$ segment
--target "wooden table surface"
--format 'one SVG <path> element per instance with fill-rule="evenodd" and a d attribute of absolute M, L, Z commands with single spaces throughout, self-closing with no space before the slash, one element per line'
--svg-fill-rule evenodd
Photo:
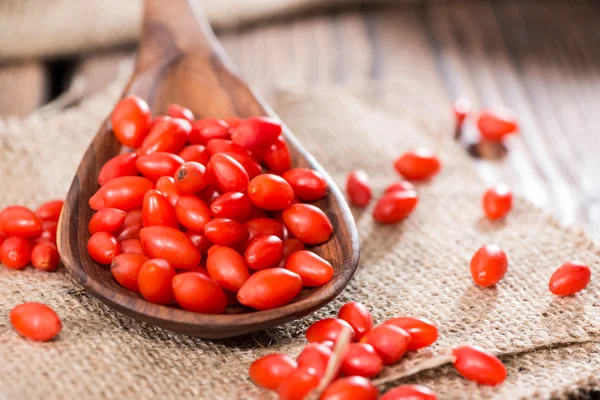
<path fill-rule="evenodd" d="M 219 33 L 219 37 L 245 79 L 266 94 L 285 82 L 344 84 L 356 80 L 373 79 L 377 80 L 398 79 L 411 80 L 426 85 L 433 101 L 449 103 L 460 95 L 470 98 L 475 107 L 505 105 L 517 110 L 522 134 L 510 142 L 508 157 L 500 162 L 474 161 L 486 181 L 507 183 L 536 204 L 549 210 L 563 223 L 583 228 L 595 238 L 600 240 L 600 157 L 600 60 L 600 4 L 594 1 L 560 0 L 489 0 L 485 1 L 443 1 L 338 9 L 324 13 L 304 15 Z M 0 116 L 11 114 L 25 115 L 59 94 L 68 87 L 73 76 L 84 75 L 89 83 L 84 93 L 90 94 L 100 90 L 115 77 L 121 60 L 131 58 L 134 49 L 120 49 L 83 58 L 48 62 L 36 61 L 0 66 Z"/>

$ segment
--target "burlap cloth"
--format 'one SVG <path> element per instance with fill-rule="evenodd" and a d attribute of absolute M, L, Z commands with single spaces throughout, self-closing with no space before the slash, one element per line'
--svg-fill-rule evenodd
<path fill-rule="evenodd" d="M 534 398 L 565 397 L 579 388 L 592 389 L 600 387 L 600 322 L 599 279 L 593 279 L 587 290 L 571 298 L 556 298 L 546 289 L 550 275 L 561 263 L 573 259 L 584 260 L 598 273 L 599 251 L 583 235 L 559 228 L 550 218 L 519 199 L 506 222 L 491 222 L 481 217 L 480 197 L 484 188 L 463 151 L 452 142 L 449 121 L 435 118 L 446 111 L 433 106 L 424 90 L 404 84 L 386 84 L 384 89 L 327 89 L 280 92 L 272 101 L 278 113 L 341 186 L 349 169 L 363 168 L 372 176 L 376 194 L 397 177 L 390 163 L 403 149 L 421 145 L 435 147 L 443 160 L 443 172 L 430 183 L 419 185 L 420 202 L 414 214 L 400 225 L 380 226 L 373 223 L 369 210 L 355 212 L 361 238 L 361 263 L 350 285 L 333 303 L 311 316 L 271 330 L 224 341 L 209 341 L 177 335 L 136 321 L 112 311 L 70 281 L 64 270 L 56 273 L 40 273 L 34 270 L 0 271 L 0 399 L 125 399 L 175 398 L 238 399 L 269 398 L 273 395 L 254 386 L 246 375 L 251 360 L 273 351 L 297 355 L 305 343 L 304 330 L 316 319 L 333 315 L 345 301 L 360 300 L 372 310 L 376 322 L 399 315 L 424 316 L 436 322 L 441 333 L 437 345 L 410 356 L 417 359 L 462 343 L 478 344 L 500 354 L 508 369 L 508 381 L 496 388 L 479 386 L 459 377 L 451 367 L 443 367 L 400 381 L 422 383 L 434 389 L 442 399 L 483 398 Z M 46 198 L 63 196 L 83 150 L 118 96 L 118 84 L 105 93 L 52 117 L 10 123 L 0 129 L 1 185 L 0 206 L 23 202 L 33 206 Z M 65 326 L 57 340 L 42 344 L 29 342 L 13 332 L 6 317 L 12 307 L 24 301 L 43 301 L 56 310 Z M 492 242 L 503 246 L 510 261 L 509 272 L 496 288 L 476 288 L 470 277 L 468 263 L 476 248 Z"/>
<path fill-rule="evenodd" d="M 53 57 L 114 46 L 134 43 L 140 31 L 142 14 L 143 0 L 0 0 L 0 61 L 22 58 Z M 262 19 L 293 14 L 304 11 L 364 3 L 370 4 L 388 1 L 407 1 L 405 0 L 198 0 L 212 25 L 218 29 L 225 29 L 253 22 Z"/>

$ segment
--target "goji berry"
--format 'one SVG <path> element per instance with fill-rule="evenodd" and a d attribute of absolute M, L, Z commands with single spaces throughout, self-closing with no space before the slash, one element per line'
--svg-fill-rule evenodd
<path fill-rule="evenodd" d="M 272 235 L 268 235 L 264 236 L 260 236 L 252 241 L 245 251 L 244 256 L 248 267 L 254 270 L 260 270 L 276 266 L 281 260 L 283 256 L 283 242 L 279 237 Z"/>
<path fill-rule="evenodd" d="M 92 235 L 98 232 L 107 232 L 113 234 L 121 232 L 123 228 L 127 215 L 127 213 L 121 210 L 113 208 L 102 208 L 92 216 L 88 225 L 88 230 Z"/>
<path fill-rule="evenodd" d="M 149 133 L 144 139 L 141 145 L 141 154 L 149 154 L 157 152 L 177 153 L 181 151 L 185 145 L 191 130 L 191 126 L 190 122 L 184 119 L 178 118 L 165 117 L 165 118 L 157 122 Z"/>
<path fill-rule="evenodd" d="M 32 211 L 28 208 L 23 206 L 10 206 L 3 209 L 0 213 L 0 232 L 7 236 L 17 236 L 27 238 L 36 238 L 42 233 L 43 227 L 42 220 Z"/>
<path fill-rule="evenodd" d="M 225 294 L 217 282 L 202 273 L 191 271 L 176 275 L 172 280 L 172 286 L 176 301 L 183 309 L 194 312 L 212 314 L 220 314 L 224 312 L 227 306 L 227 299 Z"/>
<path fill-rule="evenodd" d="M 189 109 L 181 106 L 177 104 L 171 104 L 168 108 L 167 112 L 168 116 L 175 118 L 180 118 L 190 121 L 188 122 L 193 122 L 195 118 L 193 112 Z"/>
<path fill-rule="evenodd" d="M 227 218 L 242 222 L 246 221 L 250 216 L 253 209 L 253 205 L 248 196 L 242 192 L 230 192 L 222 195 L 210 204 L 210 209 L 211 215 L 215 218 Z"/>
<path fill-rule="evenodd" d="M 508 268 L 508 260 L 503 250 L 499 247 L 495 245 L 486 245 L 488 246 L 481 247 L 473 256 L 470 263 L 470 269 L 472 277 L 476 284 L 485 287 L 492 286 L 499 282 L 506 273 Z"/>
<path fill-rule="evenodd" d="M 144 100 L 136 96 L 129 96 L 120 100 L 115 107 L 111 115 L 112 128 L 115 136 L 122 145 L 133 148 L 138 148 L 142 143 L 148 132 L 151 118 L 149 107 Z"/>
<path fill-rule="evenodd" d="M 373 211 L 373 217 L 378 223 L 385 224 L 392 224 L 397 223 L 408 217 L 414 210 L 418 202 L 418 194 L 414 191 L 393 191 L 381 197 L 378 201 Z"/>
<path fill-rule="evenodd" d="M 394 162 L 394 166 L 398 173 L 408 180 L 423 180 L 428 179 L 439 172 L 441 164 L 437 156 L 428 148 L 421 147 L 405 152 Z"/>
<path fill-rule="evenodd" d="M 354 330 L 350 324 L 343 320 L 338 318 L 325 318 L 314 323 L 306 330 L 306 337 L 309 342 L 318 342 L 329 341 L 336 342 L 342 332 L 345 330 L 349 331 L 353 340 L 354 336 Z"/>
<path fill-rule="evenodd" d="M 279 387 L 283 380 L 290 376 L 295 371 L 298 366 L 297 362 L 287 355 L 281 354 L 270 354 L 256 360 L 250 365 L 249 374 L 254 383 L 266 389 L 275 390 Z"/>
<path fill-rule="evenodd" d="M 157 226 L 155 225 L 168 226 L 174 228 L 179 228 L 178 220 L 174 209 L 166 198 L 157 190 L 152 189 L 145 193 L 142 208 L 142 218 L 144 227 Z"/>
<path fill-rule="evenodd" d="M 411 337 L 405 330 L 390 324 L 383 324 L 385 325 L 380 325 L 367 332 L 359 342 L 370 344 L 375 350 L 382 360 L 384 364 L 392 364 L 401 359 L 408 349 Z"/>
<path fill-rule="evenodd" d="M 150 154 L 142 155 L 137 158 L 136 163 L 137 170 L 144 176 L 152 181 L 156 181 L 163 176 L 172 176 L 184 162 L 182 158 L 175 154 L 164 152 L 156 152 Z"/>
<path fill-rule="evenodd" d="M 120 241 L 128 239 L 135 239 L 139 238 L 139 233 L 143 226 L 143 214 L 141 209 L 137 209 L 128 212 L 124 222 L 123 227 L 117 238 Z"/>
<path fill-rule="evenodd" d="M 279 268 L 273 268 L 258 271 L 249 277 L 239 291 L 237 297 L 239 302 L 244 305 L 260 310 L 265 310 L 279 307 L 289 303 L 299 294 L 302 288 L 302 280 L 299 275 L 287 270 Z"/>
<path fill-rule="evenodd" d="M 307 394 L 319 384 L 320 379 L 315 374 L 314 369 L 310 368 L 307 369 L 299 368 L 282 381 L 277 390 L 279 400 L 303 400 Z"/>
<path fill-rule="evenodd" d="M 364 170 L 355 170 L 350 172 L 347 178 L 346 187 L 347 192 L 351 203 L 359 207 L 364 207 L 368 205 L 372 197 L 372 191 L 368 176 Z"/>
<path fill-rule="evenodd" d="M 224 289 L 233 292 L 238 292 L 250 276 L 250 274 L 243 257 L 236 251 L 228 247 L 215 245 L 209 250 L 206 265 L 209 275 Z"/>
<path fill-rule="evenodd" d="M 281 134 L 282 128 L 280 123 L 268 117 L 254 117 L 243 120 L 233 132 L 231 138 L 233 142 L 247 149 L 251 149 L 263 147 L 273 144 Z"/>
<path fill-rule="evenodd" d="M 350 376 L 354 375 L 369 378 L 373 377 L 379 374 L 383 367 L 383 362 L 372 346 L 365 343 L 351 343 L 344 357 L 341 366 L 341 370 L 343 374 Z"/>
<path fill-rule="evenodd" d="M 197 162 L 192 161 L 186 162 L 178 168 L 174 174 L 175 183 L 178 193 L 185 195 L 195 194 L 207 188 L 211 181 L 205 166 Z"/>
<path fill-rule="evenodd" d="M 347 377 L 341 378 L 329 385 L 320 398 L 320 400 L 376 400 L 379 393 L 376 387 L 367 379 L 360 376 L 351 376 Z"/>
<path fill-rule="evenodd" d="M 498 142 L 502 140 L 507 136 L 519 130 L 517 121 L 513 111 L 507 108 L 498 108 L 493 110 L 482 110 L 479 115 L 477 125 L 482 138 L 486 140 Z"/>
<path fill-rule="evenodd" d="M 321 343 L 309 343 L 299 355 L 297 358 L 298 367 L 304 369 L 313 368 L 316 375 L 320 378 L 324 377 L 329 361 L 333 354 L 333 352 L 331 348 Z"/>
<path fill-rule="evenodd" d="M 496 220 L 504 217 L 509 213 L 512 208 L 512 194 L 508 186 L 501 184 L 487 190 L 483 196 L 482 203 L 484 212 L 489 219 Z"/>
<path fill-rule="evenodd" d="M 60 262 L 60 257 L 56 246 L 50 243 L 45 243 L 41 242 L 36 244 L 33 248 L 31 255 L 31 262 L 34 267 L 39 270 L 49 272 L 53 272 L 57 270 Z"/>
<path fill-rule="evenodd" d="M 138 281 L 138 275 L 141 268 L 144 263 L 150 259 L 143 254 L 131 253 L 123 253 L 113 258 L 111 264 L 111 272 L 113 276 L 119 284 L 128 289 L 138 293 L 140 292 Z"/>
<path fill-rule="evenodd" d="M 211 159 L 209 163 L 214 182 L 218 190 L 222 193 L 245 190 L 248 185 L 249 181 L 248 174 L 241 164 L 231 157 L 221 153 L 217 153 L 211 157 Z"/>
<path fill-rule="evenodd" d="M 116 208 L 128 212 L 135 209 L 141 208 L 144 196 L 147 191 L 153 189 L 154 183 L 147 178 L 135 176 L 125 176 L 113 179 L 107 182 L 102 186 L 98 190 L 89 200 L 89 204 L 92 209 L 97 211 L 103 208 Z"/>
<path fill-rule="evenodd" d="M 198 145 L 189 145 L 183 148 L 179 155 L 185 162 L 194 161 L 206 166 L 210 159 L 210 155 L 208 151 L 204 145 L 196 144 Z"/>
<path fill-rule="evenodd" d="M 33 302 L 29 302 L 18 305 L 11 310 L 9 315 L 10 321 L 15 330 L 21 335 L 31 340 L 43 342 L 53 339 L 62 330 L 62 324 L 59 317 L 51 308 L 44 304 Z"/>
<path fill-rule="evenodd" d="M 321 286 L 329 282 L 333 278 L 334 270 L 330 263 L 313 252 L 302 250 L 290 255 L 285 265 L 285 268 L 297 274 L 302 278 L 303 286 L 310 287 Z"/>
<path fill-rule="evenodd" d="M 455 359 L 453 363 L 457 371 L 465 378 L 476 382 L 480 384 L 494 386 L 503 382 L 507 375 L 505 367 L 499 359 L 491 353 L 478 346 L 471 346 L 465 345 L 452 350 Z"/>
<path fill-rule="evenodd" d="M 306 168 L 294 168 L 285 172 L 282 176 L 291 186 L 296 197 L 301 200 L 310 202 L 318 200 L 326 196 L 329 188 L 322 174 L 314 170 Z"/>
<path fill-rule="evenodd" d="M 43 221 L 58 221 L 64 204 L 64 200 L 53 200 L 45 202 L 36 209 L 35 214 Z"/>
<path fill-rule="evenodd" d="M 566 263 L 556 270 L 551 277 L 549 284 L 549 290 L 554 294 L 560 296 L 569 296 L 585 289 L 590 281 L 591 277 L 591 273 L 590 269 L 586 264 L 576 261 Z"/>
<path fill-rule="evenodd" d="M 201 119 L 196 121 L 192 122 L 192 128 L 189 137 L 189 142 L 193 144 L 200 144 L 205 145 L 211 139 L 229 139 L 229 126 L 225 121 L 218 119 Z"/>
<path fill-rule="evenodd" d="M 411 339 L 408 347 L 408 351 L 412 351 L 429 346 L 437 340 L 438 334 L 438 329 L 429 319 L 405 316 L 407 317 L 398 317 L 390 319 L 384 322 L 384 324 L 390 324 L 398 327 L 406 331 L 410 335 Z"/>
<path fill-rule="evenodd" d="M 177 229 L 165 226 L 144 227 L 139 233 L 139 237 L 145 254 L 152 258 L 160 258 L 166 260 L 173 268 L 182 269 L 188 269 L 196 266 L 200 263 L 201 256 L 199 251 L 185 234 Z"/>
<path fill-rule="evenodd" d="M 30 263 L 33 246 L 30 240 L 25 238 L 13 236 L 5 239 L 0 246 L 0 262 L 6 267 L 12 269 L 21 269 L 25 267 Z"/>
<path fill-rule="evenodd" d="M 256 177 L 249 182 L 248 189 L 248 195 L 253 204 L 258 207 L 267 210 L 281 210 L 289 206 L 294 198 L 294 192 L 291 186 L 286 180 L 279 176 L 271 174 L 264 174 Z"/>
<path fill-rule="evenodd" d="M 110 264 L 113 258 L 121 253 L 121 248 L 119 243 L 115 237 L 109 233 L 105 232 L 97 232 L 92 235 L 88 241 L 87 246 L 87 250 L 91 258 L 95 261 L 101 264 Z"/>
<path fill-rule="evenodd" d="M 202 200 L 195 196 L 180 196 L 175 206 L 175 211 L 178 221 L 185 227 L 193 231 L 202 233 L 204 230 L 205 224 L 211 220 L 210 212 L 207 206 Z"/>
<path fill-rule="evenodd" d="M 330 237 L 333 232 L 333 227 L 325 213 L 315 206 L 307 204 L 293 204 L 283 211 L 283 219 L 286 227 L 294 237 L 306 244 L 318 244 L 326 242 Z"/>
<path fill-rule="evenodd" d="M 371 314 L 367 307 L 358 302 L 350 302 L 343 305 L 338 312 L 338 318 L 345 321 L 351 325 L 354 331 L 354 339 L 358 341 L 369 331 L 373 328 L 373 322 Z"/>
<path fill-rule="evenodd" d="M 174 303 L 175 299 L 172 283 L 173 279 L 176 275 L 175 269 L 169 262 L 163 259 L 154 258 L 145 262 L 140 268 L 138 274 L 138 285 L 140 294 L 148 301 L 159 304 L 170 304 Z M 148 230 L 153 228 L 144 228 Z"/>

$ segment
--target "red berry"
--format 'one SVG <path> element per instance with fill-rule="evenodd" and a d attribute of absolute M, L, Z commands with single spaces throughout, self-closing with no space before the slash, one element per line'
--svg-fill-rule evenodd
<path fill-rule="evenodd" d="M 60 258 L 58 251 L 55 245 L 48 243 L 37 243 L 34 247 L 31 256 L 31 262 L 34 267 L 35 268 L 42 271 L 51 272 L 55 271 L 58 269 Z"/>
<path fill-rule="evenodd" d="M 393 318 L 383 323 L 386 324 L 390 324 L 398 327 L 406 331 L 410 335 L 411 339 L 408 347 L 408 351 L 412 351 L 429 346 L 437 340 L 438 334 L 437 326 L 430 321 L 424 318 L 408 317 L 401 317 Z"/>
<path fill-rule="evenodd" d="M 137 170 L 144 176 L 154 182 L 163 176 L 172 176 L 184 162 L 182 158 L 175 154 L 163 152 L 157 152 L 150 154 L 142 155 L 137 158 L 136 163 Z"/>
<path fill-rule="evenodd" d="M 408 349 L 411 337 L 406 331 L 396 326 L 389 324 L 384 324 L 374 328 L 365 335 L 359 342 L 370 344 L 381 358 L 384 364 L 392 364 L 401 359 Z"/>
<path fill-rule="evenodd" d="M 128 212 L 124 222 L 123 227 L 117 238 L 120 241 L 128 239 L 138 239 L 140 230 L 143 228 L 143 214 L 141 209 L 133 210 Z"/>
<path fill-rule="evenodd" d="M 510 211 L 512 207 L 512 194 L 508 186 L 501 184 L 487 190 L 484 195 L 482 200 L 484 212 L 489 219 L 494 220 L 505 217 Z"/>
<path fill-rule="evenodd" d="M 185 145 L 191 129 L 191 123 L 184 119 L 167 117 L 157 122 L 149 133 L 145 138 L 141 146 L 141 154 L 149 154 L 157 152 L 177 153 L 181 151 Z"/>
<path fill-rule="evenodd" d="M 241 304 L 260 310 L 265 310 L 280 307 L 292 301 L 300 292 L 302 288 L 302 279 L 296 274 L 281 268 L 272 268 L 259 271 L 250 276 L 238 292 L 237 298 Z"/>
<path fill-rule="evenodd" d="M 215 218 L 227 218 L 242 222 L 246 221 L 252 213 L 253 205 L 248 196 L 242 192 L 230 192 L 222 195 L 211 203 L 210 208 L 211 215 Z"/>
<path fill-rule="evenodd" d="M 371 314 L 367 307 L 358 302 L 349 302 L 340 308 L 338 314 L 338 318 L 348 322 L 352 327 L 354 331 L 354 339 L 358 341 L 369 331 L 373 328 L 373 322 Z"/>
<path fill-rule="evenodd" d="M 48 220 L 50 221 L 43 221 L 43 228 L 42 232 L 40 236 L 37 240 L 39 240 L 43 239 L 48 241 L 56 245 L 57 234 L 58 222 L 56 221 L 52 221 Z"/>
<path fill-rule="evenodd" d="M 318 244 L 326 242 L 330 237 L 333 232 L 333 227 L 329 219 L 323 211 L 313 205 L 305 204 L 293 204 L 283 211 L 283 219 L 286 226 L 292 235 L 305 244 Z"/>
<path fill-rule="evenodd" d="M 173 268 L 182 269 L 188 269 L 196 266 L 200 263 L 201 256 L 199 251 L 185 234 L 177 229 L 165 226 L 153 226 L 144 228 L 140 231 L 139 236 L 145 254 L 152 258 L 161 258 L 167 261 Z"/>
<path fill-rule="evenodd" d="M 492 286 L 499 282 L 506 273 L 508 268 L 508 260 L 503 250 L 499 247 L 495 245 L 486 245 L 488 246 L 481 247 L 473 256 L 470 263 L 470 269 L 472 277 L 476 284 L 485 287 Z"/>
<path fill-rule="evenodd" d="M 205 146 L 201 145 L 187 145 L 178 155 L 186 162 L 194 161 L 206 166 L 210 159 L 210 155 L 207 150 Z"/>
<path fill-rule="evenodd" d="M 234 131 L 231 137 L 233 142 L 247 149 L 259 148 L 271 145 L 275 142 L 281 133 L 282 128 L 280 123 L 268 117 L 253 117 L 242 121 Z"/>
<path fill-rule="evenodd" d="M 131 152 L 118 155 L 106 162 L 101 169 L 98 176 L 98 184 L 103 185 L 108 181 L 115 178 L 125 176 L 134 176 L 138 175 L 138 170 L 136 164 L 138 157 L 136 153 Z"/>
<path fill-rule="evenodd" d="M 248 195 L 253 204 L 258 207 L 267 210 L 280 210 L 289 206 L 292 202 L 294 198 L 294 192 L 290 184 L 280 176 L 269 174 L 264 174 L 256 177 L 248 184 Z"/>
<path fill-rule="evenodd" d="M 149 107 L 144 100 L 136 96 L 129 96 L 120 100 L 115 107 L 111 117 L 112 128 L 115 136 L 120 143 L 127 147 L 136 148 L 141 145 L 148 132 L 151 118 Z"/>
<path fill-rule="evenodd" d="M 175 211 L 178 221 L 185 227 L 193 231 L 202 233 L 207 222 L 211 220 L 210 212 L 207 206 L 202 200 L 195 196 L 180 196 L 175 206 Z"/>
<path fill-rule="evenodd" d="M 269 354 L 253 362 L 249 369 L 249 374 L 254 383 L 266 389 L 275 390 L 279 387 L 281 383 L 295 371 L 298 365 L 291 357 L 281 354 Z"/>
<path fill-rule="evenodd" d="M 415 191 L 415 188 L 413 184 L 408 181 L 400 181 L 402 182 L 397 182 L 392 184 L 387 187 L 384 193 L 387 194 L 392 192 L 401 191 L 399 192 L 406 191 Z"/>
<path fill-rule="evenodd" d="M 307 394 L 319 384 L 320 379 L 315 374 L 315 370 L 310 368 L 308 369 L 299 368 L 282 381 L 277 390 L 279 400 L 303 400 Z"/>
<path fill-rule="evenodd" d="M 206 265 L 209 275 L 224 289 L 233 292 L 238 292 L 244 285 L 250 276 L 250 274 L 243 257 L 236 251 L 228 247 L 215 245 L 209 250 Z"/>
<path fill-rule="evenodd" d="M 154 188 L 159 191 L 169 202 L 174 208 L 179 198 L 180 194 L 175 184 L 174 178 L 170 176 L 163 176 L 158 179 Z"/>
<path fill-rule="evenodd" d="M 125 176 L 113 179 L 107 182 L 102 186 L 98 190 L 88 201 L 91 208 L 97 211 L 103 208 L 116 208 L 128 212 L 135 209 L 141 208 L 144 196 L 147 191 L 153 189 L 154 185 L 152 181 L 144 177 L 130 176 Z"/>
<path fill-rule="evenodd" d="M 300 354 L 297 358 L 298 368 L 307 369 L 311 368 L 314 369 L 314 374 L 321 378 L 324 376 L 330 359 L 333 354 L 333 352 L 331 348 L 321 343 L 309 343 Z"/>
<path fill-rule="evenodd" d="M 423 180 L 428 179 L 439 172 L 441 165 L 438 158 L 430 149 L 421 147 L 411 150 L 404 153 L 395 161 L 394 166 L 398 173 L 408 180 Z"/>
<path fill-rule="evenodd" d="M 119 243 L 115 237 L 109 233 L 105 232 L 98 232 L 93 234 L 88 241 L 87 250 L 91 258 L 98 263 L 107 265 L 110 264 L 113 258 L 121 253 L 121 248 Z"/>
<path fill-rule="evenodd" d="M 379 393 L 376 387 L 368 379 L 358 376 L 349 376 L 337 380 L 328 386 L 320 398 L 320 400 L 376 400 Z"/>
<path fill-rule="evenodd" d="M 326 196 L 329 188 L 327 183 L 321 173 L 311 169 L 303 168 L 295 168 L 285 172 L 282 176 L 291 186 L 296 197 L 301 200 L 310 202 L 318 200 Z"/>
<path fill-rule="evenodd" d="M 326 318 L 312 324 L 306 331 L 306 337 L 309 342 L 318 342 L 329 341 L 336 342 L 343 330 L 348 330 L 351 334 L 351 340 L 354 336 L 354 331 L 351 325 L 345 321 L 337 318 Z"/>
<path fill-rule="evenodd" d="M 426 387 L 419 385 L 402 385 L 390 390 L 381 397 L 380 400 L 437 400 L 437 397 L 434 392 L 430 389 Z"/>
<path fill-rule="evenodd" d="M 33 246 L 29 239 L 13 236 L 5 239 L 0 246 L 0 262 L 6 267 L 12 269 L 21 269 L 25 267 L 30 263 Z"/>
<path fill-rule="evenodd" d="M 122 252 L 123 254 L 127 253 L 144 254 L 140 239 L 133 238 L 135 239 L 127 239 L 120 241 Z"/>
<path fill-rule="evenodd" d="M 192 122 L 192 129 L 189 138 L 190 143 L 195 144 L 199 144 L 206 145 L 210 139 L 226 139 L 230 136 L 228 132 L 229 126 L 225 121 L 218 119 L 202 119 Z"/>
<path fill-rule="evenodd" d="M 119 284 L 128 289 L 138 293 L 140 292 L 138 281 L 138 275 L 141 268 L 144 263 L 150 259 L 143 254 L 129 253 L 123 253 L 113 258 L 111 264 L 111 272 L 113 276 Z"/>
<path fill-rule="evenodd" d="M 260 270 L 276 266 L 281 260 L 283 256 L 284 248 L 283 242 L 279 237 L 272 235 L 268 235 L 266 236 L 260 236 L 251 242 L 244 254 L 245 259 L 248 267 L 254 270 Z"/>
<path fill-rule="evenodd" d="M 209 163 L 214 182 L 218 190 L 222 193 L 237 191 L 241 191 L 247 188 L 249 181 L 248 174 L 241 164 L 231 157 L 224 154 L 219 153 L 212 156 Z"/>
<path fill-rule="evenodd" d="M 479 130 L 482 138 L 486 140 L 498 142 L 508 135 L 520 130 L 513 111 L 506 108 L 498 108 L 494 110 L 484 110 L 480 112 L 477 124 Z"/>
<path fill-rule="evenodd" d="M 249 233 L 245 226 L 241 223 L 234 220 L 223 218 L 217 218 L 207 222 L 204 227 L 204 234 L 213 244 L 224 246 L 234 246 L 244 242 L 248 239 Z"/>
<path fill-rule="evenodd" d="M 53 200 L 46 202 L 41 205 L 36 209 L 35 214 L 43 221 L 58 221 L 63 207 L 64 201 L 62 200 Z"/>
<path fill-rule="evenodd" d="M 158 304 L 172 304 L 175 300 L 172 284 L 173 279 L 176 275 L 175 270 L 169 262 L 163 259 L 154 258 L 147 261 L 140 267 L 138 274 L 138 283 L 140 294 L 148 301 Z M 148 230 L 153 228 L 144 228 Z"/>
<path fill-rule="evenodd" d="M 347 192 L 351 203 L 359 207 L 365 207 L 370 201 L 372 197 L 372 191 L 368 176 L 364 170 L 354 170 L 348 175 L 346 185 Z"/>
<path fill-rule="evenodd" d="M 282 135 L 280 136 L 275 143 L 269 147 L 269 149 L 262 153 L 262 159 L 263 161 L 270 171 L 276 174 L 282 174 L 291 168 L 291 156 L 289 148 Z"/>
<path fill-rule="evenodd" d="M 107 232 L 112 234 L 116 234 L 122 231 L 127 215 L 127 213 L 121 210 L 113 208 L 103 208 L 93 215 L 88 225 L 88 230 L 92 235 L 98 232 Z"/>
<path fill-rule="evenodd" d="M 166 198 L 158 190 L 149 190 L 144 197 L 142 208 L 143 227 L 156 226 L 168 226 L 174 228 L 179 228 L 179 225 L 175 210 Z"/>
<path fill-rule="evenodd" d="M 40 303 L 30 302 L 18 305 L 11 310 L 9 315 L 10 321 L 16 331 L 21 335 L 31 340 L 43 342 L 51 340 L 61 331 L 62 327 L 60 319 L 54 311 L 49 307 Z"/>
<path fill-rule="evenodd" d="M 260 236 L 273 235 L 283 239 L 284 234 L 283 230 L 283 226 L 280 222 L 270 218 L 261 217 L 259 218 L 254 218 L 247 220 L 244 224 L 249 231 L 249 235 L 248 242 L 251 243 L 255 239 Z"/>
<path fill-rule="evenodd" d="M 458 98 L 455 102 L 453 108 L 454 114 L 455 116 L 456 126 L 461 126 L 466 118 L 466 117 L 469 112 L 471 108 L 471 104 L 468 98 Z"/>
<path fill-rule="evenodd" d="M 310 287 L 321 286 L 329 282 L 333 278 L 334 270 L 330 263 L 313 252 L 303 250 L 295 253 L 291 254 L 285 264 L 285 268 L 297 274 L 302 278 L 303 284 L 306 287 Z"/>
<path fill-rule="evenodd" d="M 591 277 L 591 273 L 590 269 L 587 265 L 577 261 L 569 262 L 564 264 L 554 272 L 550 280 L 549 289 L 553 294 L 560 296 L 569 296 L 585 289 L 590 281 Z"/>
<path fill-rule="evenodd" d="M 455 358 L 454 366 L 459 373 L 465 378 L 476 382 L 480 384 L 494 386 L 502 383 L 505 379 L 507 374 L 504 366 L 498 358 L 486 350 L 480 347 L 467 345 L 453 349 L 453 354 Z"/>
<path fill-rule="evenodd" d="M 183 309 L 194 312 L 212 314 L 220 314 L 224 312 L 227 306 L 227 298 L 224 291 L 221 288 L 214 280 L 200 272 L 191 271 L 176 275 L 172 280 L 172 286 L 176 301 Z"/>
<path fill-rule="evenodd" d="M 171 117 L 176 118 L 180 118 L 188 120 L 189 122 L 193 122 L 194 118 L 194 116 L 193 112 L 189 109 L 181 106 L 177 104 L 171 104 L 168 108 L 167 114 Z"/>
<path fill-rule="evenodd" d="M 341 370 L 343 374 L 350 376 L 354 375 L 369 378 L 373 377 L 379 374 L 383 367 L 383 362 L 372 346 L 364 343 L 351 343 L 345 355 L 341 366 Z"/>
<path fill-rule="evenodd" d="M 384 195 L 384 196 L 379 199 L 373 211 L 373 217 L 378 223 L 385 224 L 392 224 L 400 222 L 411 214 L 418 203 L 418 194 L 414 191 L 394 191 Z"/>
<path fill-rule="evenodd" d="M 223 154 L 229 156 L 240 163 L 249 176 L 249 179 L 252 179 L 260 174 L 261 174 L 262 170 L 261 166 L 251 157 L 249 155 L 236 152 L 224 152 Z"/>
<path fill-rule="evenodd" d="M 186 162 L 178 168 L 174 174 L 175 183 L 178 193 L 185 195 L 195 194 L 207 188 L 211 181 L 210 176 L 207 171 L 205 166 L 197 162 L 192 161 Z"/>
<path fill-rule="evenodd" d="M 7 236 L 17 236 L 27 238 L 35 238 L 41 235 L 43 229 L 43 225 L 42 221 L 34 212 L 27 208 L 22 206 L 10 206 L 3 209 L 0 213 L 0 232 Z"/>

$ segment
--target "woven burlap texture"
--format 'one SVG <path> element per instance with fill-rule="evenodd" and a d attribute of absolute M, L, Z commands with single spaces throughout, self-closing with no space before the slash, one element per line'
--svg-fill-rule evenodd
<path fill-rule="evenodd" d="M 1 0 L 0 5 L 0 60 L 37 57 L 52 57 L 114 46 L 134 43 L 140 31 L 143 4 L 143 0 L 112 0 L 92 1 L 70 0 Z M 198 0 L 212 25 L 218 28 L 228 28 L 262 19 L 289 15 L 304 11 L 351 4 L 380 2 L 392 0 L 224 0 Z"/>
<path fill-rule="evenodd" d="M 415 360 L 463 343 L 477 344 L 501 354 L 509 372 L 506 383 L 494 388 L 480 386 L 459 377 L 451 367 L 442 367 L 401 381 L 424 383 L 436 391 L 441 399 L 484 398 L 536 398 L 563 397 L 580 388 L 592 389 L 600 386 L 600 308 L 598 279 L 593 279 L 587 290 L 571 298 L 551 297 L 546 286 L 551 273 L 562 263 L 575 258 L 589 263 L 595 271 L 600 262 L 598 251 L 583 235 L 559 228 L 548 216 L 519 199 L 507 221 L 491 222 L 482 217 L 479 198 L 484 189 L 463 150 L 451 142 L 451 125 L 435 118 L 445 112 L 432 107 L 423 89 L 404 84 L 386 84 L 384 89 L 323 89 L 280 92 L 273 100 L 277 112 L 342 187 L 348 170 L 361 167 L 371 175 L 376 196 L 390 183 L 398 179 L 390 164 L 402 150 L 423 145 L 437 149 L 445 168 L 433 181 L 418 186 L 420 201 L 415 213 L 398 226 L 378 226 L 371 220 L 370 209 L 354 211 L 361 238 L 361 261 L 353 280 L 336 300 L 316 314 L 271 330 L 224 341 L 209 341 L 182 336 L 132 320 L 115 312 L 72 283 L 65 272 L 41 273 L 31 269 L 16 271 L 0 270 L 0 399 L 194 398 L 227 399 L 273 398 L 271 394 L 254 386 L 247 377 L 247 368 L 253 359 L 274 351 L 297 355 L 305 343 L 304 330 L 314 320 L 333 315 L 345 301 L 361 301 L 371 309 L 376 322 L 399 315 L 423 316 L 437 322 L 440 334 L 437 345 L 409 356 Z M 83 150 L 117 97 L 119 88 L 113 87 L 109 92 L 84 101 L 82 105 L 43 120 L 30 119 L 0 127 L 2 190 L 0 194 L 0 207 L 17 202 L 34 206 L 46 198 L 63 196 Z M 24 301 L 42 301 L 57 311 L 65 326 L 56 341 L 40 344 L 21 339 L 10 327 L 6 316 L 11 308 Z M 504 247 L 510 261 L 508 275 L 494 288 L 477 288 L 470 278 L 468 262 L 477 247 L 494 242 Z"/>

